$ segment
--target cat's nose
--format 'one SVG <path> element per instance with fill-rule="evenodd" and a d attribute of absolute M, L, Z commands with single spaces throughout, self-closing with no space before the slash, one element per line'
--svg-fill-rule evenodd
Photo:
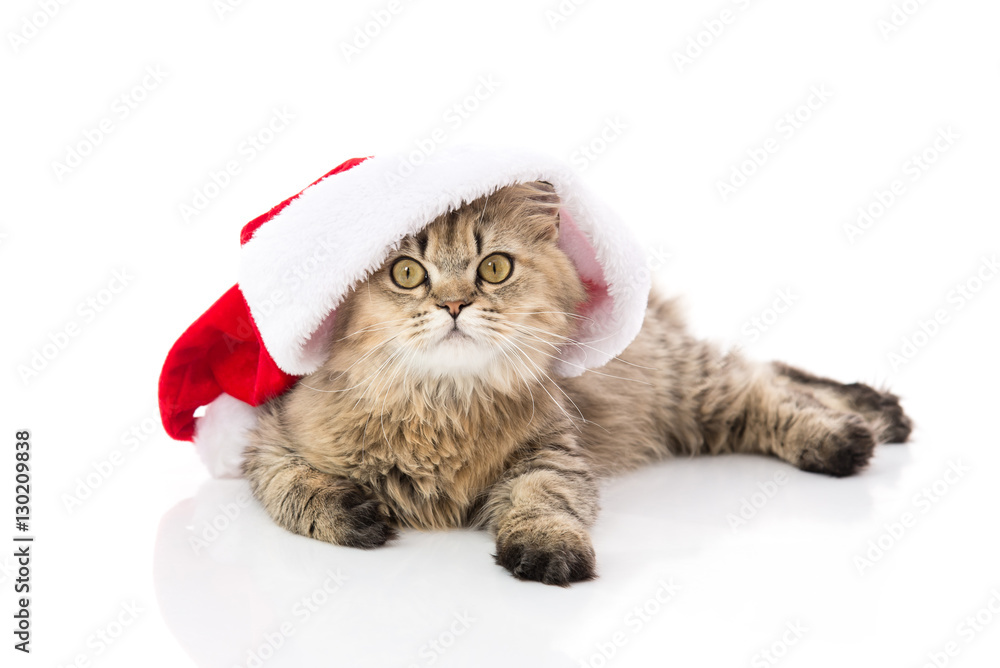
<path fill-rule="evenodd" d="M 438 304 L 439 307 L 447 309 L 453 318 L 457 319 L 461 309 L 468 305 L 468 302 L 458 301 L 446 301 Z"/>

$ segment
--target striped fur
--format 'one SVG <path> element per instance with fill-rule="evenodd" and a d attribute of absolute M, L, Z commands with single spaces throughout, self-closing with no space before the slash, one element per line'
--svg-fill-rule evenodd
<path fill-rule="evenodd" d="M 773 455 L 803 469 L 837 476 L 851 475 L 866 464 L 877 442 L 907 440 L 911 427 L 895 396 L 859 384 L 845 385 L 780 364 L 758 364 L 689 336 L 673 302 L 653 294 L 642 333 L 618 359 L 576 378 L 556 379 L 551 372 L 555 350 L 573 334 L 576 309 L 585 296 L 570 260 L 558 249 L 558 203 L 548 184 L 537 182 L 505 188 L 437 219 L 420 235 L 406 239 L 384 267 L 357 288 L 339 309 L 326 364 L 266 407 L 245 456 L 244 472 L 256 497 L 278 524 L 290 531 L 336 544 L 368 548 L 384 545 L 398 527 L 433 529 L 463 526 L 488 528 L 496 537 L 496 561 L 518 578 L 562 585 L 596 576 L 596 561 L 587 530 L 598 514 L 598 479 L 673 455 L 748 452 Z M 508 253 L 515 266 L 510 278 L 494 286 L 476 277 L 479 262 L 494 251 Z M 398 257 L 417 259 L 427 270 L 428 282 L 409 290 L 396 286 L 389 273 Z M 440 304 L 456 301 L 467 304 L 454 319 Z"/>

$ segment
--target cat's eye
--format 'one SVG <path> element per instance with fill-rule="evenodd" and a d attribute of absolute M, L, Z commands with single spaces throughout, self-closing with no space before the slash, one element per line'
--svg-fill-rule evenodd
<path fill-rule="evenodd" d="M 484 259 L 479 266 L 478 271 L 478 275 L 484 280 L 490 283 L 501 283 L 509 277 L 512 271 L 513 265 L 512 259 L 507 255 L 499 253 L 495 253 Z"/>
<path fill-rule="evenodd" d="M 410 258 L 401 258 L 394 263 L 391 269 L 391 275 L 395 283 L 400 287 L 407 289 L 415 288 L 424 282 L 426 278 L 426 272 L 423 266 L 416 261 Z"/>

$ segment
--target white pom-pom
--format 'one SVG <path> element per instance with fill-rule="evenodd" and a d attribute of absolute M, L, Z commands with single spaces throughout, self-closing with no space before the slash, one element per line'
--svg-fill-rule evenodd
<path fill-rule="evenodd" d="M 256 425 L 259 409 L 224 393 L 206 407 L 204 417 L 197 418 L 194 441 L 199 456 L 212 476 L 216 478 L 238 478 L 242 476 L 241 467 L 244 456 L 244 451 L 249 442 L 247 431 Z"/>

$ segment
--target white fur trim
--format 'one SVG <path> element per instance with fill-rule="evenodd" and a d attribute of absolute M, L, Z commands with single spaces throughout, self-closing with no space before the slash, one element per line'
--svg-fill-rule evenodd
<path fill-rule="evenodd" d="M 440 215 L 507 185 L 541 179 L 553 184 L 562 201 L 563 223 L 560 245 L 573 260 L 583 278 L 606 289 L 606 294 L 588 306 L 588 321 L 578 329 L 574 337 L 586 344 L 565 347 L 556 371 L 565 376 L 576 376 L 588 368 L 600 367 L 630 344 L 642 325 L 649 288 L 649 275 L 645 270 L 645 255 L 629 230 L 602 201 L 591 195 L 568 165 L 542 154 L 515 150 L 462 146 L 439 149 L 414 169 L 402 154 L 371 158 L 349 170 L 327 178 L 309 188 L 270 221 L 261 226 L 241 250 L 239 284 L 268 351 L 282 371 L 300 376 L 314 371 L 324 362 L 323 336 L 331 327 L 336 308 L 350 289 L 381 265 L 403 237 L 417 232 Z"/>
<path fill-rule="evenodd" d="M 247 430 L 256 426 L 259 410 L 227 394 L 223 393 L 206 407 L 205 414 L 196 421 L 194 442 L 199 456 L 212 476 L 216 478 L 242 478 L 241 466 L 244 458 L 244 450 L 248 443 Z"/>

